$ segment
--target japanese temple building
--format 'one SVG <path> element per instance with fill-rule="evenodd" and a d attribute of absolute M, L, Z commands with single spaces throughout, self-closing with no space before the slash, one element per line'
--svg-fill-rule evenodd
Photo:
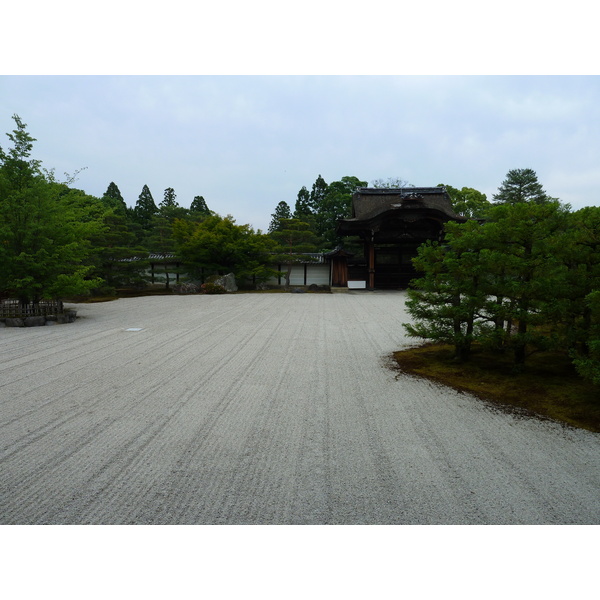
<path fill-rule="evenodd" d="M 410 259 L 416 256 L 418 246 L 428 240 L 442 240 L 444 223 L 449 221 L 464 222 L 469 219 L 454 213 L 448 193 L 444 187 L 434 187 L 420 188 L 413 187 L 398 189 L 374 188 L 358 188 L 353 197 L 351 218 L 339 219 L 337 233 L 342 236 L 358 236 L 364 247 L 364 256 L 350 254 L 339 248 L 327 256 L 331 260 L 332 286 L 372 289 L 393 289 L 404 288 L 417 275 Z"/>

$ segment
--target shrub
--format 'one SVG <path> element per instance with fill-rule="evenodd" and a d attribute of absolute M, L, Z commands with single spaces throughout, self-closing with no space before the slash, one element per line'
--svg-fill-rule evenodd
<path fill-rule="evenodd" d="M 221 285 L 209 282 L 207 282 L 203 284 L 202 283 L 200 293 L 207 294 L 226 294 L 226 289 Z"/>
<path fill-rule="evenodd" d="M 190 282 L 185 282 L 177 284 L 173 287 L 173 292 L 180 294 L 193 294 L 201 292 L 201 288 L 198 284 Z"/>

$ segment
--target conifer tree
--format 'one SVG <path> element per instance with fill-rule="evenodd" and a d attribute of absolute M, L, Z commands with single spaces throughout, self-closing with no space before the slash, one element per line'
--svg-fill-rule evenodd
<path fill-rule="evenodd" d="M 273 254 L 272 259 L 275 264 L 281 264 L 286 265 L 285 280 L 285 286 L 289 288 L 291 272 L 294 265 L 301 264 L 308 261 L 313 260 L 312 253 L 316 252 L 318 239 L 312 231 L 309 223 L 294 219 L 280 219 L 278 229 L 270 233 L 270 237 L 274 239 L 278 244 L 273 250 Z"/>
<path fill-rule="evenodd" d="M 159 205 L 159 209 L 170 208 L 179 206 L 176 200 L 176 195 L 174 189 L 169 187 L 164 190 L 164 195 L 162 200 Z"/>
<path fill-rule="evenodd" d="M 541 204 L 552 200 L 546 193 L 538 180 L 537 175 L 534 170 L 528 168 L 523 169 L 514 169 L 509 171 L 505 179 L 498 189 L 498 193 L 493 195 L 493 199 L 496 204 L 516 204 L 526 202 L 532 202 L 537 204 Z"/>
<path fill-rule="evenodd" d="M 285 201 L 280 201 L 271 216 L 272 218 L 270 224 L 268 228 L 268 234 L 278 230 L 281 226 L 281 219 L 291 219 L 292 215 L 291 210 L 289 206 Z"/>
<path fill-rule="evenodd" d="M 306 217 L 311 216 L 313 213 L 310 203 L 310 193 L 307 188 L 303 186 L 298 193 L 293 215 L 293 218 L 302 220 L 306 220 Z"/>
<path fill-rule="evenodd" d="M 193 213 L 205 216 L 208 216 L 212 213 L 209 209 L 203 196 L 195 196 L 190 206 L 190 213 Z"/>
<path fill-rule="evenodd" d="M 113 181 L 108 185 L 107 189 L 102 197 L 102 201 L 109 207 L 113 209 L 117 212 L 124 215 L 127 214 L 127 206 L 119 189 L 117 185 Z"/>

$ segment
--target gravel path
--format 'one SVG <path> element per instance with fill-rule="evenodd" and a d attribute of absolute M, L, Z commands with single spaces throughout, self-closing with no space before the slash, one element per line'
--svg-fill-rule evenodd
<path fill-rule="evenodd" d="M 600 523 L 600 435 L 496 412 L 475 399 L 421 380 L 398 375 L 385 366 L 392 352 L 410 343 L 403 335 L 404 294 L 397 292 L 353 292 L 346 294 L 263 294 L 139 298 L 76 306 L 80 317 L 74 325 L 0 330 L 0 523 L 9 524 L 596 524 Z"/>

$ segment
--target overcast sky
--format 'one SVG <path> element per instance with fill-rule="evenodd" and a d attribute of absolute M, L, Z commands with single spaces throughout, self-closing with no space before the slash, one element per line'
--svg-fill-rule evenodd
<path fill-rule="evenodd" d="M 33 155 L 60 177 L 83 168 L 75 186 L 99 197 L 114 180 L 128 205 L 133 206 L 146 183 L 158 205 L 167 187 L 174 188 L 179 204 L 188 207 L 195 195 L 203 195 L 211 210 L 264 230 L 276 205 L 283 199 L 293 208 L 300 187 L 310 188 L 319 174 L 329 183 L 349 174 L 369 183 L 378 178 L 399 177 L 416 186 L 433 186 L 440 183 L 477 188 L 491 199 L 510 168 L 533 168 L 547 193 L 577 207 L 600 204 L 600 78 L 596 76 L 88 76 L 0 76 L 0 127 L 3 133 L 14 130 L 13 114 L 19 114 L 36 140 Z M 11 142 L 3 135 L 0 143 L 5 149 Z"/>

